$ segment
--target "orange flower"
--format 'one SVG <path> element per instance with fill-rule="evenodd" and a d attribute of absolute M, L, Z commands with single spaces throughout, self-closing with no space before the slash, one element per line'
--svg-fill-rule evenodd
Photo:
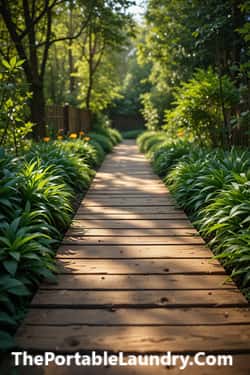
<path fill-rule="evenodd" d="M 77 138 L 77 134 L 75 133 L 71 133 L 69 136 L 70 139 L 76 139 Z"/>
<path fill-rule="evenodd" d="M 180 137 L 184 136 L 184 131 L 180 130 L 177 132 L 178 137 Z"/>
<path fill-rule="evenodd" d="M 91 138 L 87 136 L 85 137 L 84 138 L 85 141 L 89 141 L 90 139 Z"/>
<path fill-rule="evenodd" d="M 45 142 L 49 142 L 50 141 L 50 137 L 46 136 L 48 137 L 44 137 L 43 140 Z"/>
<path fill-rule="evenodd" d="M 79 134 L 81 136 L 83 136 L 85 134 L 84 131 L 80 131 Z"/>
<path fill-rule="evenodd" d="M 58 140 L 63 140 L 63 136 L 60 135 L 58 136 L 57 137 Z"/>

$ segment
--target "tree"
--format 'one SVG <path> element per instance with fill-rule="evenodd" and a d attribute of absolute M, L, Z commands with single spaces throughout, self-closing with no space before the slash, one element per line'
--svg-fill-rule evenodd
<path fill-rule="evenodd" d="M 208 69 L 209 65 L 218 73 L 220 80 L 225 73 L 240 87 L 242 83 L 241 69 L 243 61 L 247 59 L 246 44 L 238 30 L 243 28 L 245 21 L 244 12 L 247 8 L 246 1 L 232 0 L 173 0 L 169 1 L 159 0 L 149 0 L 146 15 L 146 21 L 144 29 L 144 41 L 139 44 L 140 57 L 141 61 L 152 65 L 149 79 L 152 84 L 152 89 L 146 97 L 145 105 L 152 106 L 157 109 L 159 120 L 161 117 L 163 101 L 157 104 L 157 97 L 171 98 L 171 94 L 180 83 L 190 79 L 197 68 Z M 228 113 L 224 113 L 224 127 L 230 127 Z M 171 100 L 166 100 L 164 108 L 171 108 Z M 235 113 L 239 110 L 232 107 L 231 112 Z"/>
<path fill-rule="evenodd" d="M 0 10 L 6 29 L 20 59 L 24 61 L 23 66 L 26 79 L 33 94 L 31 100 L 30 109 L 31 107 L 31 120 L 36 126 L 36 135 L 41 138 L 46 134 L 45 120 L 44 78 L 50 47 L 58 41 L 75 39 L 80 36 L 87 24 L 95 1 L 75 1 L 75 6 L 81 8 L 81 20 L 79 30 L 73 35 L 64 35 L 57 38 L 54 35 L 54 21 L 57 15 L 63 12 L 68 12 L 69 5 L 67 1 L 61 0 L 20 0 L 14 3 L 6 0 L 1 0 Z"/>
<path fill-rule="evenodd" d="M 209 142 L 214 146 L 228 146 L 230 142 L 230 129 L 224 125 L 224 115 L 223 111 L 231 109 L 234 105 L 238 103 L 239 99 L 238 91 L 234 83 L 225 75 L 221 77 L 210 68 L 206 70 L 199 69 L 195 72 L 192 78 L 187 82 L 183 82 L 181 86 L 177 89 L 175 96 L 175 108 L 166 112 L 166 130 L 170 130 L 174 127 L 177 134 L 178 130 L 184 130 L 184 132 L 194 135 L 200 144 Z M 222 97 L 223 99 L 223 107 L 222 104 Z"/>
<path fill-rule="evenodd" d="M 79 43 L 81 51 L 76 64 L 77 72 L 75 76 L 84 83 L 81 87 L 79 95 L 80 101 L 82 102 L 81 106 L 90 112 L 99 110 L 105 108 L 113 98 L 117 97 L 117 83 L 116 76 L 114 71 L 115 63 L 119 64 L 119 59 L 118 55 L 123 49 L 131 30 L 132 22 L 131 17 L 126 14 L 126 7 L 130 2 L 118 1 L 111 1 L 108 5 L 104 3 L 99 7 L 94 9 L 91 15 L 85 31 Z"/>

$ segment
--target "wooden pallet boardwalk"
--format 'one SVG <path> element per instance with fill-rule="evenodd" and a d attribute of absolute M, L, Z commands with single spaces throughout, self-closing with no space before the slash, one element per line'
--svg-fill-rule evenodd
<path fill-rule="evenodd" d="M 233 283 L 226 280 L 225 271 L 217 260 L 211 260 L 212 254 L 159 178 L 152 171 L 151 166 L 132 141 L 127 141 L 116 147 L 113 153 L 108 156 L 98 172 L 71 225 L 57 254 L 59 272 L 57 284 L 43 283 L 32 301 L 29 312 L 17 333 L 16 342 L 20 348 L 36 352 L 51 351 L 64 353 L 87 352 L 91 350 L 133 353 L 164 353 L 168 351 L 179 353 L 193 353 L 200 350 L 210 353 L 235 353 L 235 363 L 233 368 L 202 368 L 192 367 L 192 374 L 248 374 L 250 369 L 249 361 L 250 343 L 250 315 L 246 300 Z M 178 374 L 178 368 L 132 368 L 93 368 L 83 373 L 94 374 Z M 82 374 L 83 368 L 51 368 L 45 374 Z"/>

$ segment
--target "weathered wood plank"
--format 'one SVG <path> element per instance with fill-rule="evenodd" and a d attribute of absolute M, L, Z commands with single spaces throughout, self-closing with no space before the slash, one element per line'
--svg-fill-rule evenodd
<path fill-rule="evenodd" d="M 136 327 L 127 326 L 123 327 L 90 327 L 77 325 L 75 326 L 53 326 L 49 327 L 39 326 L 23 326 L 17 331 L 16 343 L 24 349 L 29 349 L 70 352 L 93 350 L 105 350 L 131 352 L 165 352 L 167 350 L 174 352 L 178 351 L 190 352 L 190 350 L 195 351 L 220 352 L 250 350 L 250 326 L 240 325 L 230 327 L 217 325 L 213 327 L 209 326 L 181 326 L 159 327 L 152 326 Z"/>
<path fill-rule="evenodd" d="M 24 320 L 24 324 L 37 326 L 42 325 L 47 326 L 52 325 L 68 326 L 66 325 L 121 326 L 143 326 L 148 325 L 153 326 L 171 326 L 176 325 L 181 326 L 196 325 L 210 325 L 212 326 L 234 324 L 250 324 L 250 316 L 248 308 L 243 308 L 221 307 L 215 308 L 211 307 L 201 308 L 200 307 L 170 308 L 165 307 L 156 309 L 126 309 L 122 308 L 98 309 L 78 309 L 80 308 L 68 309 L 64 308 L 58 309 L 30 309 Z"/>
<path fill-rule="evenodd" d="M 173 198 L 167 197 L 155 197 L 157 198 L 151 197 L 146 197 L 146 198 L 141 196 L 135 197 L 108 197 L 105 196 L 101 197 L 96 197 L 92 198 L 86 197 L 82 203 L 81 205 L 84 206 L 105 205 L 115 206 L 118 205 L 125 205 L 132 206 L 130 205 L 140 206 L 155 205 L 153 206 L 162 205 L 176 204 L 176 202 Z"/>
<path fill-rule="evenodd" d="M 44 283 L 41 285 L 41 289 L 61 289 L 84 290 L 177 290 L 191 290 L 195 289 L 199 290 L 208 289 L 230 289 L 235 288 L 235 284 L 229 281 L 225 275 L 95 275 L 91 274 L 85 275 L 78 275 L 67 274 L 63 275 L 58 275 L 56 284 Z"/>
<path fill-rule="evenodd" d="M 93 259 L 95 260 L 87 259 L 61 259 L 57 261 L 58 273 L 82 274 L 95 273 L 108 274 L 186 274 L 224 274 L 224 269 L 217 260 L 203 259 L 156 259 L 152 260 L 146 259 L 137 260 L 125 259 L 120 259 L 116 260 L 112 259 Z"/>
<path fill-rule="evenodd" d="M 64 306 L 73 308 L 76 307 L 97 306 L 101 308 L 106 307 L 144 307 L 153 307 L 166 306 L 170 307 L 179 306 L 224 306 L 224 307 L 237 305 L 248 306 L 247 301 L 237 289 L 224 289 L 220 290 L 184 290 L 152 291 L 148 290 L 126 291 L 122 290 L 116 291 L 103 291 L 60 290 L 40 290 L 34 297 L 30 306 L 39 307 L 57 307 L 59 308 Z"/>
<path fill-rule="evenodd" d="M 173 245 L 200 244 L 204 244 L 203 238 L 196 236 L 167 236 L 167 233 L 165 236 L 157 237 L 135 237 L 131 236 L 127 237 L 100 236 L 93 236 L 95 237 L 87 236 L 82 237 L 80 236 L 66 236 L 62 243 L 66 245 L 70 245 L 74 244 L 79 245 L 83 244 L 90 245 L 126 245 L 142 244 L 147 245 L 161 244 L 165 245 L 169 244 Z"/>
<path fill-rule="evenodd" d="M 161 375 L 190 375 L 190 366 L 192 369 L 192 375 L 249 375 L 250 354 L 233 354 L 233 365 L 225 364 L 222 363 L 214 366 L 203 365 L 201 366 L 195 365 L 194 357 L 190 356 L 190 361 L 193 365 L 189 365 L 184 369 L 180 369 L 182 362 L 177 360 L 176 366 L 162 366 L 155 365 L 145 366 L 147 365 L 137 366 L 133 365 L 129 366 L 93 366 L 83 367 L 72 364 L 70 367 L 66 366 L 58 366 L 51 362 L 47 367 L 39 366 L 39 370 L 41 374 L 52 375 L 82 375 L 83 373 L 89 375 L 117 375 L 119 369 L 119 375 L 150 375 L 154 374 Z M 15 370 L 20 375 L 37 375 L 37 367 L 18 366 Z M 4 365 L 4 370 L 7 370 L 11 368 L 11 363 L 8 368 L 5 362 Z M 129 358 L 125 354 L 124 358 L 124 362 L 127 363 Z M 204 357 L 199 360 L 204 361 Z"/>
<path fill-rule="evenodd" d="M 71 246 L 67 245 L 61 245 L 57 253 L 57 258 L 98 258 L 102 259 L 109 258 L 117 259 L 130 258 L 152 258 L 150 259 L 159 258 L 193 258 L 191 259 L 200 258 L 211 258 L 212 252 L 204 246 L 198 245 L 154 245 L 150 246 L 144 245 L 123 245 L 111 246 L 101 245 L 97 246 L 75 245 Z"/>
<path fill-rule="evenodd" d="M 155 199 L 149 200 L 132 199 L 118 199 L 120 200 L 113 198 L 115 199 L 109 199 L 100 201 L 94 200 L 91 201 L 89 200 L 84 201 L 81 205 L 80 208 L 91 207 L 121 207 L 131 206 L 150 207 L 154 207 L 161 206 L 165 207 L 172 206 L 177 206 L 177 204 L 175 201 L 167 199 L 165 200 L 153 200 Z"/>
<path fill-rule="evenodd" d="M 141 220 L 143 217 L 143 220 L 155 220 L 153 221 L 162 220 L 174 220 L 187 219 L 187 217 L 184 212 L 182 212 L 179 210 L 171 213 L 161 214 L 156 214 L 144 213 L 143 216 L 139 213 L 107 213 L 109 212 L 104 213 L 98 212 L 100 213 L 82 213 L 78 212 L 75 216 L 76 221 L 77 220 L 103 220 L 101 221 L 108 220 L 118 221 L 131 220 Z"/>
<path fill-rule="evenodd" d="M 78 209 L 77 214 L 102 214 L 102 215 L 107 213 L 118 214 L 141 214 L 140 217 L 144 219 L 145 214 L 151 214 L 149 215 L 156 214 L 162 214 L 179 213 L 184 213 L 181 209 L 176 206 L 150 206 L 146 207 L 140 206 L 108 207 L 101 207 L 97 206 L 85 207 L 83 206 Z"/>
<path fill-rule="evenodd" d="M 193 226 L 188 219 L 170 220 L 130 220 L 126 221 L 112 220 L 98 220 L 88 219 L 84 220 L 76 219 L 72 223 L 70 229 L 94 228 L 95 229 L 99 228 L 106 229 L 133 229 L 137 228 L 148 229 L 158 229 L 169 228 L 173 229 L 180 228 L 193 228 Z"/>
<path fill-rule="evenodd" d="M 76 227 L 72 227 L 66 232 L 65 236 L 70 236 L 74 237 L 75 236 L 79 237 L 86 236 L 93 237 L 91 236 L 97 237 L 101 236 L 101 237 L 105 236 L 118 237 L 157 237 L 176 237 L 174 236 L 183 237 L 190 237 L 197 236 L 198 232 L 193 227 L 185 229 L 181 228 L 168 228 L 158 229 L 152 228 L 148 229 L 142 228 L 127 228 L 123 229 L 117 228 L 92 228 Z"/>

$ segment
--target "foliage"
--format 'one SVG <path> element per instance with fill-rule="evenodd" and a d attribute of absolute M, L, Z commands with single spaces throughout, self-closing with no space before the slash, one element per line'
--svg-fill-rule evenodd
<path fill-rule="evenodd" d="M 80 191 L 86 190 L 89 185 L 93 173 L 88 166 L 89 165 L 84 164 L 82 159 L 72 153 L 62 149 L 61 147 L 54 147 L 54 143 L 46 143 L 39 145 L 34 145 L 33 147 L 27 155 L 27 158 L 30 160 L 39 158 L 43 166 L 47 168 L 52 168 L 58 176 L 61 176 L 61 181 L 71 187 L 73 190 Z"/>
<path fill-rule="evenodd" d="M 96 0 L 54 1 L 38 0 L 10 3 L 6 0 L 2 0 L 0 5 L 1 19 L 1 54 L 7 59 L 16 55 L 24 61 L 23 68 L 25 78 L 33 94 L 30 101 L 31 119 L 35 125 L 36 135 L 39 140 L 46 135 L 45 110 L 46 99 L 50 100 L 60 95 L 64 103 L 66 98 L 78 105 L 77 97 L 83 102 L 87 109 L 97 110 L 104 108 L 111 99 L 117 95 L 117 84 L 114 78 L 116 74 L 116 65 L 114 60 L 115 52 L 125 44 L 131 21 L 127 10 L 131 3 L 131 0 L 111 0 L 107 2 Z M 91 99 L 94 93 L 94 100 Z M 50 97 L 45 97 L 44 93 Z"/>
<path fill-rule="evenodd" d="M 22 82 L 22 69 L 23 61 L 17 60 L 14 56 L 9 62 L 3 59 L 1 60 L 0 81 L 0 101 L 1 105 L 0 114 L 0 146 L 8 146 L 14 150 L 17 155 L 18 149 L 22 146 L 22 142 L 27 135 L 32 131 L 32 124 L 26 120 L 28 112 L 27 109 L 27 102 L 31 95 L 28 91 L 27 85 Z"/>
<path fill-rule="evenodd" d="M 129 54 L 126 50 L 127 55 L 124 59 L 126 64 L 124 68 L 125 72 L 120 72 L 122 87 L 121 85 L 120 97 L 112 101 L 112 105 L 111 112 L 116 114 L 125 115 L 136 115 L 141 112 L 143 108 L 141 100 L 142 95 L 148 91 L 152 87 L 148 80 L 148 76 L 150 72 L 150 64 L 139 64 L 137 60 L 137 51 L 136 46 L 140 39 L 140 30 L 138 30 L 139 34 L 139 37 L 132 41 L 129 50 Z M 139 29 L 138 25 L 136 29 Z"/>
<path fill-rule="evenodd" d="M 133 129 L 135 130 L 130 130 L 123 132 L 122 133 L 122 137 L 125 139 L 135 139 L 144 132 L 144 129 Z"/>
<path fill-rule="evenodd" d="M 233 149 L 226 151 L 219 149 L 202 148 L 187 141 L 170 142 L 165 134 L 165 141 L 159 144 L 155 152 L 151 152 L 151 158 L 154 168 L 162 177 L 166 176 L 164 180 L 173 193 L 178 203 L 189 214 L 202 235 L 208 241 L 216 256 L 220 258 L 231 274 L 238 282 L 241 287 L 250 287 L 249 263 L 250 257 L 249 234 L 250 228 L 249 224 L 250 200 L 249 192 L 250 180 L 250 156 L 248 151 Z M 149 131 L 138 138 L 141 144 L 151 135 Z M 149 156 L 151 151 L 147 149 Z"/>
<path fill-rule="evenodd" d="M 182 156 L 187 155 L 190 151 L 191 147 L 193 150 L 194 146 L 192 143 L 180 140 L 176 142 L 168 142 L 160 143 L 157 149 L 153 150 L 152 155 L 152 159 L 154 170 L 157 174 L 163 177 L 166 175 L 166 171 L 168 171 L 176 166 Z"/>
<path fill-rule="evenodd" d="M 120 142 L 122 139 L 122 137 L 118 130 L 112 128 L 111 129 L 109 120 L 106 115 L 96 114 L 95 118 L 93 130 L 87 134 L 90 136 L 91 142 L 95 141 L 95 142 L 99 143 L 105 152 L 109 152 L 112 150 L 113 146 Z"/>
<path fill-rule="evenodd" d="M 139 146 L 141 152 L 147 152 L 153 147 L 155 147 L 166 139 L 166 133 L 162 132 L 148 131 L 143 133 L 137 138 L 137 142 Z"/>
<path fill-rule="evenodd" d="M 173 127 L 177 130 L 182 129 L 187 130 L 187 132 L 193 134 L 200 144 L 206 143 L 208 139 L 214 145 L 228 145 L 230 136 L 230 129 L 226 128 L 223 119 L 223 114 L 222 101 L 225 110 L 229 110 L 233 106 L 237 104 L 239 99 L 237 90 L 232 81 L 226 76 L 220 77 L 209 68 L 208 70 L 197 70 L 192 79 L 187 82 L 183 82 L 180 88 L 177 89 L 175 96 L 175 108 L 166 112 L 166 129 Z"/>
<path fill-rule="evenodd" d="M 157 130 L 163 125 L 163 112 L 168 110 L 167 124 L 171 134 L 175 136 L 179 126 L 197 133 L 200 138 L 206 139 L 208 132 L 210 140 L 215 144 L 217 140 L 224 145 L 236 144 L 243 142 L 231 135 L 240 133 L 248 136 L 249 110 L 249 50 L 248 46 L 249 28 L 248 16 L 249 10 L 249 0 L 240 3 L 227 0 L 212 0 L 208 2 L 180 0 L 165 1 L 161 0 L 148 0 L 144 24 L 141 31 L 142 36 L 137 43 L 138 61 L 143 66 L 150 66 L 150 71 L 146 79 L 151 84 L 146 92 L 142 94 L 143 113 L 148 129 Z M 188 84 L 196 71 L 207 71 L 209 67 L 218 75 L 218 82 L 214 86 L 220 94 L 211 86 L 205 87 L 204 84 L 213 82 L 205 77 L 201 77 L 204 82 L 200 87 L 199 97 L 207 92 L 207 103 L 212 104 L 211 111 L 201 109 L 192 116 L 192 123 L 180 113 L 181 97 L 178 97 L 178 111 L 173 110 L 173 93 L 185 90 L 184 82 Z M 196 81 L 193 90 L 196 99 L 198 87 Z M 235 100 L 236 95 L 241 98 L 239 105 L 239 98 Z"/>
<path fill-rule="evenodd" d="M 90 143 L 89 142 L 78 139 L 79 140 L 72 141 L 68 141 L 60 142 L 59 145 L 61 145 L 62 149 L 72 154 L 72 153 L 77 155 L 78 156 L 88 165 L 92 168 L 95 168 L 99 166 L 103 160 L 104 156 L 104 152 L 97 146 Z"/>
<path fill-rule="evenodd" d="M 61 239 L 64 231 L 70 223 L 72 212 L 72 201 L 76 194 L 87 189 L 94 174 L 92 166 L 100 161 L 99 157 L 103 151 L 98 144 L 92 145 L 79 139 L 72 141 L 53 142 L 34 144 L 24 156 L 16 158 L 9 156 L 0 148 L 0 249 L 1 266 L 0 289 L 0 340 L 1 350 L 8 349 L 14 344 L 11 336 L 14 332 L 19 321 L 22 317 L 28 300 L 43 277 L 55 282 L 54 249 Z M 97 150 L 98 156 L 93 152 Z"/>
<path fill-rule="evenodd" d="M 110 152 L 112 150 L 113 146 L 112 142 L 110 140 L 106 135 L 93 132 L 90 132 L 89 135 L 91 138 L 91 140 L 93 140 L 99 143 L 105 152 Z"/>

